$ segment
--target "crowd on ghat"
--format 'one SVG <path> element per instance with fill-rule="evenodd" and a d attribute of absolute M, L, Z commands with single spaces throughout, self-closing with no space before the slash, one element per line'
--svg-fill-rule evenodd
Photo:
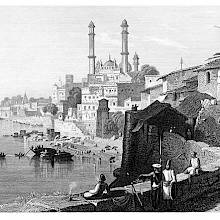
<path fill-rule="evenodd" d="M 162 199 L 166 205 L 167 209 L 172 209 L 173 193 L 173 186 L 176 181 L 176 177 L 175 172 L 172 168 L 172 161 L 168 160 L 164 169 L 162 171 L 162 167 L 160 163 L 152 164 L 153 172 L 146 174 L 142 174 L 131 184 L 136 183 L 144 182 L 150 179 L 151 185 L 151 199 L 152 207 L 157 210 Z M 104 174 L 101 174 L 97 183 L 94 188 L 84 193 L 83 196 L 86 199 L 97 199 L 101 198 L 105 195 L 110 193 L 110 188 L 106 182 L 106 178 Z M 201 172 L 200 160 L 197 156 L 197 152 L 193 152 L 188 168 L 186 169 L 184 173 L 189 175 L 189 181 L 192 176 L 197 175 Z M 71 199 L 71 194 L 70 197 Z"/>

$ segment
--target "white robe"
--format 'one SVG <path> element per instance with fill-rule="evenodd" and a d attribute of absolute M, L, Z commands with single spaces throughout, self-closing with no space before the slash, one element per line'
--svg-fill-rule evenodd
<path fill-rule="evenodd" d="M 173 199 L 171 193 L 172 185 L 174 181 L 175 183 L 175 178 L 174 171 L 172 170 L 166 170 L 166 168 L 163 172 L 163 173 L 165 180 L 163 183 L 163 196 L 164 200 L 167 200 L 171 199 L 171 200 Z M 169 185 L 168 183 L 169 181 Z"/>

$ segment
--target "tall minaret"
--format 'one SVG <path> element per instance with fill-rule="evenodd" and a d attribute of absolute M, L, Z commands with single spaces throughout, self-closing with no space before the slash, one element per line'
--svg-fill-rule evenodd
<path fill-rule="evenodd" d="M 136 52 L 135 53 L 133 59 L 134 71 L 137 72 L 138 71 L 139 59 L 139 58 Z"/>
<path fill-rule="evenodd" d="M 95 26 L 93 22 L 91 21 L 89 24 L 89 35 L 88 33 L 89 37 L 89 57 L 88 55 L 89 61 L 89 74 L 95 74 L 95 48 L 94 50 L 95 44 L 94 37 L 95 35 L 94 30 Z"/>
<path fill-rule="evenodd" d="M 128 54 L 129 56 L 128 47 L 128 34 L 129 34 L 127 30 L 128 29 L 128 25 L 126 20 L 124 19 L 122 22 L 121 26 L 122 28 L 122 33 L 121 31 L 122 37 L 122 53 L 121 51 L 122 59 L 121 63 L 122 71 L 123 73 L 127 73 L 128 71 Z"/>

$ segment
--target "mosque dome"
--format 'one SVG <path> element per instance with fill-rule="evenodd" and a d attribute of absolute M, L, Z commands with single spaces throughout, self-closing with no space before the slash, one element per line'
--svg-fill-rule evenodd
<path fill-rule="evenodd" d="M 109 60 L 104 63 L 103 68 L 104 69 L 113 69 L 118 68 L 118 66 L 115 59 L 114 61 L 112 60 L 111 59 L 109 54 Z"/>
<path fill-rule="evenodd" d="M 104 63 L 104 67 L 114 67 L 114 62 L 111 60 L 109 60 Z"/>

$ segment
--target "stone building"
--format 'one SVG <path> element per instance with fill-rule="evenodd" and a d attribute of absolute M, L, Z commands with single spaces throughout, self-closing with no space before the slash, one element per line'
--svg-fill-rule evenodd
<path fill-rule="evenodd" d="M 140 108 L 143 109 L 150 105 L 151 104 L 155 101 L 157 100 L 161 102 L 163 102 L 165 98 L 165 96 L 163 95 L 161 95 L 163 91 L 163 88 L 162 83 L 158 83 L 158 84 L 151 86 L 142 91 L 141 92 L 141 101 Z"/>
<path fill-rule="evenodd" d="M 145 86 L 144 84 L 134 83 L 118 83 L 117 86 L 118 95 L 117 96 L 118 102 L 117 100 L 118 106 L 124 106 L 124 101 L 129 98 L 139 98 L 141 95 L 141 90 L 142 92 L 145 88 Z"/>
<path fill-rule="evenodd" d="M 104 125 L 106 120 L 109 119 L 109 115 L 108 100 L 106 99 L 102 99 L 99 101 L 99 105 L 97 111 L 96 129 L 96 136 L 99 137 L 103 138 L 104 136 Z"/>
<path fill-rule="evenodd" d="M 198 73 L 194 71 L 200 66 L 194 66 L 192 67 L 186 68 L 171 72 L 158 78 L 160 80 L 162 80 L 162 94 L 166 96 L 164 100 L 165 102 L 169 103 L 174 107 L 178 106 L 181 101 L 190 94 L 198 90 L 197 89 L 198 85 L 198 81 L 197 77 Z"/>
<path fill-rule="evenodd" d="M 220 53 L 216 53 L 210 58 L 201 66 L 195 70 L 195 73 L 198 74 L 198 91 L 201 92 L 206 93 L 217 99 L 218 102 L 220 99 Z"/>

